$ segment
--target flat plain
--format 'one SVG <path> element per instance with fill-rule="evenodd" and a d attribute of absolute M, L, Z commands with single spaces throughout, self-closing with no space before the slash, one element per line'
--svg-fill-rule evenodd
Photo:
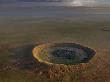
<path fill-rule="evenodd" d="M 25 18 L 11 18 L 9 17 L 5 18 L 1 17 L 0 22 L 0 82 L 51 82 L 100 82 L 109 82 L 110 80 L 110 20 L 105 18 L 106 19 L 101 19 L 101 20 L 94 17 L 94 18 L 88 20 L 87 18 L 81 20 L 72 18 L 75 20 L 67 19 L 57 19 L 51 20 L 47 18 L 45 20 L 41 18 Z M 50 42 L 55 43 L 77 43 L 91 48 L 96 51 L 96 53 L 94 57 L 87 63 L 88 67 L 85 69 L 81 71 L 71 72 L 64 72 L 63 74 L 63 68 L 58 66 L 51 68 L 47 65 L 43 64 L 39 64 L 32 56 L 32 49 L 39 44 L 46 43 L 52 43 Z M 52 76 L 51 70 L 57 70 L 55 69 L 60 69 L 57 72 L 53 71 L 52 72 L 58 76 L 53 78 Z M 47 69 L 50 69 L 48 73 Z"/>

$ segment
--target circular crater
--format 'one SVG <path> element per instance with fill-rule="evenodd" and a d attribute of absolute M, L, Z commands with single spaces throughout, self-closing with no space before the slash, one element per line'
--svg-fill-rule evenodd
<path fill-rule="evenodd" d="M 50 43 L 46 44 L 43 44 L 39 45 L 33 49 L 33 55 L 39 62 L 43 62 L 49 64 L 59 64 L 70 65 L 74 65 L 82 63 L 86 63 L 95 55 L 95 51 L 94 50 L 87 47 L 85 47 L 79 44 L 71 43 Z"/>

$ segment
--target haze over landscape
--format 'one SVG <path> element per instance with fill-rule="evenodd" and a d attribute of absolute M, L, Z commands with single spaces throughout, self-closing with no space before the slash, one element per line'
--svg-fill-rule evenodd
<path fill-rule="evenodd" d="M 0 82 L 110 82 L 110 26 L 110 0 L 0 0 Z"/>

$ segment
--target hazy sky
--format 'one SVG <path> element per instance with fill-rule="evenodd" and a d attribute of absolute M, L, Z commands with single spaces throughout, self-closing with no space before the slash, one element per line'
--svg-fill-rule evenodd
<path fill-rule="evenodd" d="M 0 2 L 9 2 L 22 1 L 28 1 L 26 2 L 31 1 L 47 1 L 45 0 L 0 0 Z M 104 3 L 106 2 L 110 2 L 110 0 L 96 0 L 96 1 Z M 73 1 L 71 0 L 64 0 L 65 1 Z M 53 0 L 46 0 L 49 1 L 55 1 Z M 85 1 L 86 1 L 88 0 L 82 0 Z M 91 0 L 89 0 L 89 1 L 93 1 Z M 58 0 L 54 0 L 56 1 Z M 62 2 L 63 0 L 61 0 Z M 81 1 L 83 1 L 81 0 L 79 0 Z M 60 0 L 59 0 L 59 1 L 60 1 Z"/>
<path fill-rule="evenodd" d="M 61 0 L 61 1 L 77 1 L 77 2 L 75 2 L 75 4 L 80 4 L 81 3 L 81 4 L 89 4 L 90 5 L 90 4 L 95 4 L 95 5 L 109 5 L 110 6 L 110 0 Z M 36 1 L 56 1 L 56 0 L 0 0 L 0 3 L 12 3 L 12 2 L 36 2 Z M 57 0 L 58 1 L 58 0 Z M 60 1 L 60 0 L 59 1 Z M 58 2 L 59 3 L 59 2 Z"/>
<path fill-rule="evenodd" d="M 99 2 L 104 3 L 108 3 L 109 2 L 110 4 L 110 0 L 96 0 Z"/>

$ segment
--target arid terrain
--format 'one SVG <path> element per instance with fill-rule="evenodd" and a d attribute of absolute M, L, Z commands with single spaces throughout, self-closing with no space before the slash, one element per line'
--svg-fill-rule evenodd
<path fill-rule="evenodd" d="M 94 19 L 89 20 L 85 19 L 86 20 L 78 20 L 62 19 L 64 20 L 59 19 L 49 20 L 45 19 L 45 20 L 33 18 L 6 18 L 2 18 L 1 16 L 0 23 L 0 82 L 110 82 L 110 21 L 108 18 L 106 21 L 106 18 L 102 20 L 93 18 Z M 57 43 L 77 43 L 88 47 L 92 49 L 96 52 L 95 56 L 88 62 L 86 63 L 75 65 L 50 65 L 43 63 L 38 62 L 33 56 L 32 53 L 33 48 L 38 45 L 44 43 L 50 43 L 48 42 Z"/>

